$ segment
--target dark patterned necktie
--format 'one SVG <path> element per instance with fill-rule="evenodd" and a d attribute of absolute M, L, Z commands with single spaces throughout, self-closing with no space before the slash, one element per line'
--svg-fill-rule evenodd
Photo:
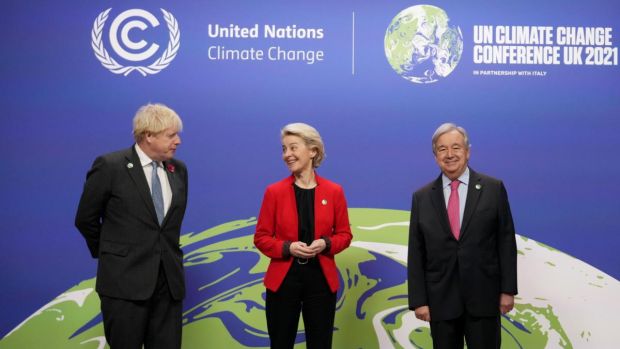
<path fill-rule="evenodd" d="M 153 161 L 152 163 L 153 171 L 152 169 L 151 193 L 156 212 L 159 224 L 161 225 L 163 221 L 164 215 L 164 208 L 162 188 L 160 180 L 158 174 L 158 166 L 156 161 Z"/>

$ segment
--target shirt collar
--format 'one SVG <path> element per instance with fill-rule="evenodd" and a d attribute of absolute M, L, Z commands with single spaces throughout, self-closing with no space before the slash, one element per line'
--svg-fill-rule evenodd
<path fill-rule="evenodd" d="M 468 186 L 469 182 L 470 175 L 470 171 L 468 167 L 467 166 L 465 170 L 461 176 L 456 180 L 458 180 L 466 186 Z M 442 173 L 442 182 L 443 188 L 449 187 L 451 182 L 452 182 L 446 175 Z"/>
<path fill-rule="evenodd" d="M 135 149 L 138 156 L 140 160 L 141 166 L 144 167 L 151 164 L 154 160 L 151 159 L 140 147 L 136 142 L 135 147 Z M 158 166 L 162 165 L 159 162 L 158 161 Z"/>

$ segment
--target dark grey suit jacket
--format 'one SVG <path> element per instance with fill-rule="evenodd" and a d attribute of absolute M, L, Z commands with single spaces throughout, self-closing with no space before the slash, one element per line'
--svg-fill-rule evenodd
<path fill-rule="evenodd" d="M 84 237 L 92 256 L 99 259 L 97 273 L 96 290 L 100 295 L 131 300 L 146 300 L 153 294 L 158 276 L 160 265 L 163 266 L 172 296 L 176 300 L 183 299 L 185 294 L 183 263 L 183 254 L 179 245 L 179 237 L 187 201 L 188 180 L 186 167 L 181 161 L 173 159 L 164 163 L 172 192 L 172 199 L 170 207 L 160 227 L 147 181 L 136 151 L 133 146 L 131 148 L 104 155 L 97 158 L 88 172 L 76 216 L 75 225 Z"/>
<path fill-rule="evenodd" d="M 465 311 L 474 316 L 494 316 L 499 314 L 499 301 L 500 293 L 517 294 L 517 269 L 515 231 L 506 191 L 501 181 L 474 171 L 470 169 L 470 179 L 459 241 L 451 233 L 443 191 L 441 175 L 435 180 L 414 193 L 412 203 L 409 237 L 408 264 L 408 286 L 409 306 L 411 310 L 424 305 L 430 306 L 431 320 L 436 321 L 453 319 L 460 316 Z"/>

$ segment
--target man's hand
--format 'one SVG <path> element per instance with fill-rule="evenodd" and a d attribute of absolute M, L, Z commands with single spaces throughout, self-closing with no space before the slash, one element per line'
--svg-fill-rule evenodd
<path fill-rule="evenodd" d="M 415 315 L 418 319 L 423 321 L 430 322 L 430 311 L 429 306 L 421 306 L 417 308 L 415 308 Z"/>
<path fill-rule="evenodd" d="M 500 303 L 499 305 L 501 314 L 505 314 L 509 312 L 513 309 L 514 305 L 514 296 L 509 294 L 503 293 L 500 296 Z"/>

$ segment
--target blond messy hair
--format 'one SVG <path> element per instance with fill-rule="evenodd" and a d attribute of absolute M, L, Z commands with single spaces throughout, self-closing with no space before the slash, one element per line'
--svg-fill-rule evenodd
<path fill-rule="evenodd" d="M 144 139 L 147 134 L 158 134 L 169 128 L 175 129 L 177 132 L 181 132 L 183 126 L 180 118 L 177 113 L 165 105 L 157 103 L 152 105 L 150 103 L 139 108 L 133 120 L 133 135 L 136 142 L 139 143 Z"/>

